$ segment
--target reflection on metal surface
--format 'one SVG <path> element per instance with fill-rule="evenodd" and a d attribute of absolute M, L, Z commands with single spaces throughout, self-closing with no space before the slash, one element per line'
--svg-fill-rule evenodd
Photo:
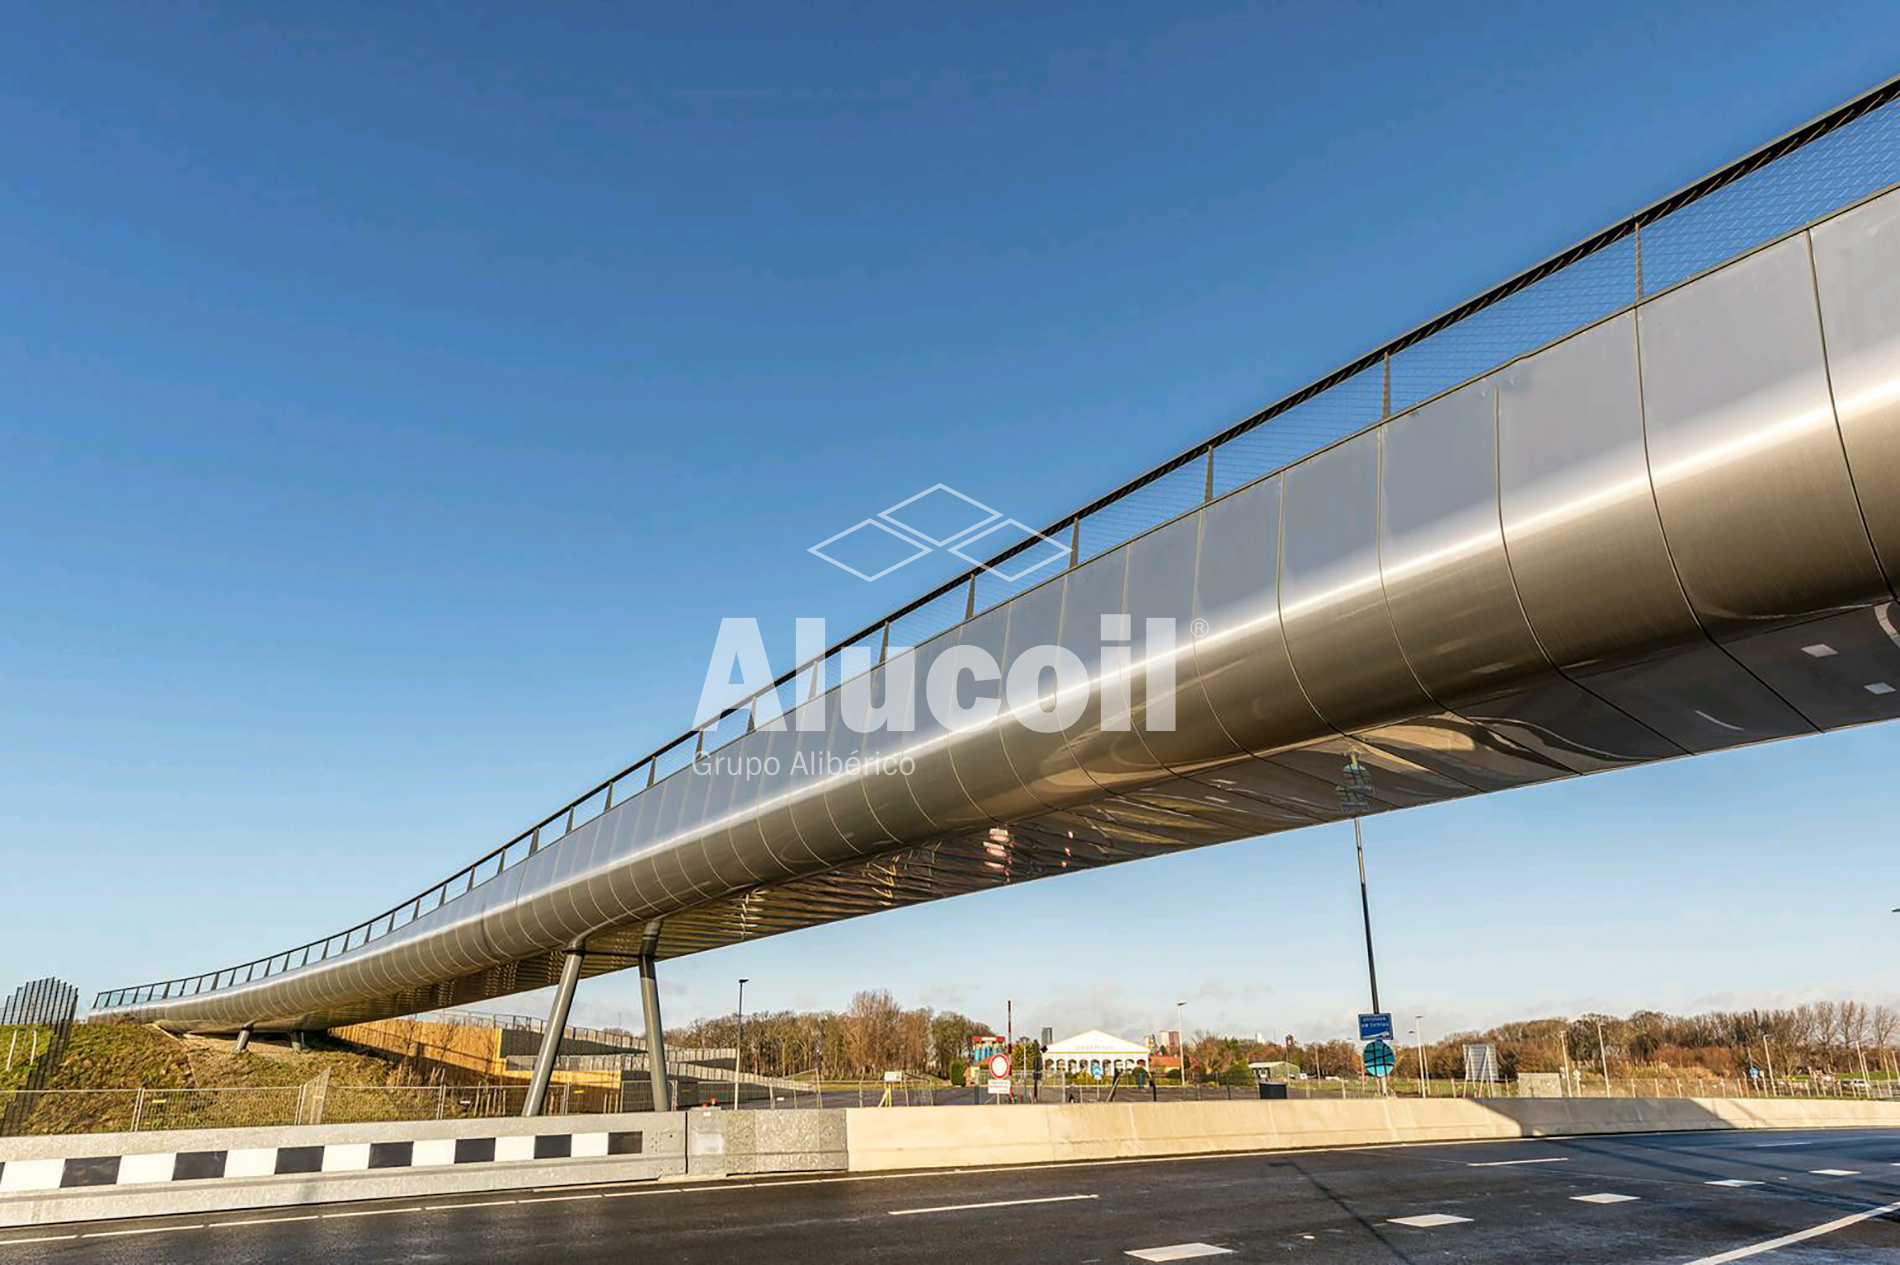
<path fill-rule="evenodd" d="M 693 768 L 690 752 L 545 842 L 537 831 L 443 886 L 342 936 L 238 968 L 104 996 L 100 1011 L 180 1029 L 309 1028 L 460 1004 L 552 983 L 569 944 L 586 940 L 585 975 L 631 965 L 654 918 L 662 958 L 934 899 L 1340 818 L 1333 781 L 1349 758 L 1374 771 L 1367 811 L 1380 811 L 1900 715 L 1900 643 L 1889 586 L 1900 488 L 1893 384 L 1900 381 L 1900 194 L 1891 194 L 1813 230 L 1802 232 L 1529 355 L 1119 547 L 929 640 L 914 653 L 917 730 L 859 735 L 824 698 L 796 710 L 792 728 L 720 735 L 720 754 L 770 764 L 758 777 Z M 965 728 L 944 727 L 921 705 L 929 666 L 958 645 L 984 647 L 1004 669 L 1050 642 L 1070 647 L 1091 668 L 1078 721 L 1040 733 L 1006 708 Z M 1132 688 L 1125 729 L 1114 697 L 1142 674 L 1102 656 L 1103 620 L 1122 631 L 1131 664 L 1172 664 L 1174 729 L 1152 728 L 1166 686 Z M 1192 632 L 1171 646 L 1147 636 L 1147 618 L 1191 616 Z M 910 775 L 835 763 L 860 752 L 914 761 Z M 874 703 L 900 676 L 887 661 L 862 682 Z"/>
<path fill-rule="evenodd" d="M 1829 390 L 1808 240 L 1803 234 L 1762 250 L 1639 308 L 1643 394 L 1652 478 L 1669 547 L 1692 605 L 1706 628 L 1719 638 L 1821 611 L 1859 606 L 1886 594 L 1849 476 Z"/>
<path fill-rule="evenodd" d="M 1886 196 L 1817 226 L 1810 235 L 1829 373 L 1845 456 L 1860 493 L 1859 506 L 1890 586 L 1900 592 L 1900 498 L 1881 491 L 1891 485 L 1891 472 L 1900 467 L 1900 202 Z"/>

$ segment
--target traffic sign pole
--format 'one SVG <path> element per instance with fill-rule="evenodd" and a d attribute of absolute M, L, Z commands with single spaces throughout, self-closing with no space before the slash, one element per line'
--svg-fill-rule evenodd
<path fill-rule="evenodd" d="M 1367 955 L 1372 1011 L 1376 1013 L 1381 1012 L 1372 934 L 1370 922 L 1369 903 L 1360 818 L 1355 814 L 1353 822 L 1362 901 L 1362 912 Z"/>

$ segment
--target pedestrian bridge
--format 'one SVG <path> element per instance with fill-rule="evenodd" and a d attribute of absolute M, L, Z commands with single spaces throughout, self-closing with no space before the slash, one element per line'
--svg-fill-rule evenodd
<path fill-rule="evenodd" d="M 1381 348 L 1051 526 L 1073 551 L 1062 570 L 1010 584 L 1006 566 L 979 567 L 849 640 L 874 652 L 867 685 L 880 698 L 904 647 L 914 647 L 912 689 L 951 646 L 982 646 L 1005 670 L 1030 647 L 1059 643 L 1079 656 L 1090 676 L 1079 720 L 1047 733 L 1010 710 L 954 731 L 932 721 L 920 697 L 915 731 L 856 733 L 829 707 L 816 728 L 755 726 L 788 707 L 812 717 L 838 691 L 842 645 L 701 731 L 691 732 L 446 880 L 350 929 L 238 965 L 101 994 L 94 1013 L 184 1030 L 312 1029 L 478 1001 L 554 983 L 569 961 L 589 975 L 952 895 L 1340 819 L 1340 769 L 1352 757 L 1372 773 L 1367 811 L 1385 811 L 1895 717 L 1900 695 L 1900 191 L 1900 109 L 1890 83 Z M 1103 658 L 1103 617 L 1129 615 L 1132 669 Z M 1104 723 L 1103 698 L 1132 682 L 1131 726 Z M 875 760 L 821 777 L 790 772 L 851 754 Z M 1147 620 L 1167 616 L 1186 635 L 1149 645 Z M 1142 688 L 1172 666 L 1171 698 Z M 712 751 L 731 758 L 707 775 L 692 760 Z M 750 756 L 778 773 L 731 772 Z M 1172 704 L 1173 729 L 1146 723 Z"/>

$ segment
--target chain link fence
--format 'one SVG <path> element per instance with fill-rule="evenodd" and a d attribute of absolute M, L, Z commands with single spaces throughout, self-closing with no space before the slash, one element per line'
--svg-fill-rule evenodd
<path fill-rule="evenodd" d="M 296 1125 L 516 1117 L 522 1114 L 528 1087 L 518 1084 L 407 1086 L 331 1085 L 325 1076 L 299 1086 L 136 1089 L 22 1090 L 0 1095 L 0 1106 L 18 1114 L 23 1134 L 59 1134 L 292 1126 Z M 550 1087 L 547 1110 L 552 1114 L 581 1114 L 619 1111 L 620 1093 L 589 1086 L 558 1084 Z"/>

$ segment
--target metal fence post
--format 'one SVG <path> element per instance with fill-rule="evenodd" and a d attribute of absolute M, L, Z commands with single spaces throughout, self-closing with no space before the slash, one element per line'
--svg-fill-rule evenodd
<path fill-rule="evenodd" d="M 140 1129 L 145 1092 L 144 1088 L 139 1088 L 136 1093 L 132 1123 L 129 1131 L 137 1133 Z"/>

